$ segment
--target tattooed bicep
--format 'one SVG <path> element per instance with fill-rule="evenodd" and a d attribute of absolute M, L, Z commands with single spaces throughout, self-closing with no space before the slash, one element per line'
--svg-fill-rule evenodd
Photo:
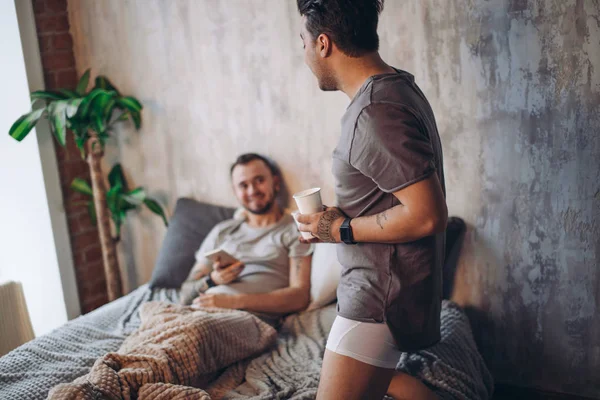
<path fill-rule="evenodd" d="M 290 258 L 290 286 L 301 286 L 310 285 L 310 279 L 311 265 L 312 255 L 307 255 L 309 256 L 293 257 Z"/>

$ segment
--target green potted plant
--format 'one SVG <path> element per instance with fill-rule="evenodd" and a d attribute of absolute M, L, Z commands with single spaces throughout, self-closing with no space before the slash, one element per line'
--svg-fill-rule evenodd
<path fill-rule="evenodd" d="M 47 118 L 54 136 L 59 144 L 64 147 L 71 136 L 90 168 L 91 188 L 85 181 L 75 180 L 72 184 L 73 188 L 92 196 L 93 206 L 89 207 L 90 213 L 97 221 L 102 251 L 109 300 L 114 300 L 122 295 L 122 285 L 116 250 L 116 240 L 112 238 L 110 222 L 111 218 L 115 224 L 118 239 L 121 225 L 126 211 L 143 204 L 165 219 L 161 206 L 152 199 L 146 199 L 144 190 L 139 188 L 127 191 L 121 168 L 114 168 L 109 175 L 111 189 L 107 192 L 102 174 L 101 161 L 104 154 L 104 147 L 114 128 L 119 122 L 131 119 L 136 129 L 140 129 L 142 104 L 134 97 L 122 95 L 105 76 L 96 76 L 94 86 L 88 91 L 90 72 L 89 68 L 80 79 L 75 90 L 61 89 L 54 91 L 35 91 L 31 93 L 32 111 L 20 117 L 10 128 L 9 135 L 20 142 L 24 139 L 41 118 Z"/>
<path fill-rule="evenodd" d="M 120 164 L 115 164 L 108 175 L 109 188 L 106 193 L 106 202 L 115 230 L 115 236 L 112 240 L 117 244 L 120 240 L 121 225 L 125 222 L 127 212 L 139 208 L 143 205 L 151 211 L 161 217 L 165 225 L 168 226 L 168 222 L 165 214 L 162 208 L 158 202 L 152 198 L 148 197 L 143 187 L 138 187 L 132 190 L 129 189 Z M 80 204 L 87 206 L 89 214 L 93 224 L 97 224 L 96 212 L 95 212 L 93 191 L 89 184 L 86 180 L 79 178 L 75 178 L 71 184 L 71 188 L 76 191 L 90 197 L 90 201 L 82 202 Z"/>

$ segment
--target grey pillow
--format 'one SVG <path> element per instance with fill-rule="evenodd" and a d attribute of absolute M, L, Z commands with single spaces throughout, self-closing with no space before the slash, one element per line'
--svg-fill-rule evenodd
<path fill-rule="evenodd" d="M 235 210 L 234 208 L 218 206 L 200 202 L 187 198 L 182 198 L 177 201 L 175 211 L 169 222 L 169 226 L 158 256 L 149 284 L 151 288 L 161 287 L 170 288 L 179 288 L 187 277 L 195 262 L 195 253 L 211 229 L 218 223 L 224 220 L 232 218 Z"/>

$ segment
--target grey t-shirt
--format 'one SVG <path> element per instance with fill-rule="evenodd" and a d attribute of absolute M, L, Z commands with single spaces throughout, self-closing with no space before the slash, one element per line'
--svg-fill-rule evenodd
<path fill-rule="evenodd" d="M 437 173 L 445 194 L 442 152 L 441 145 L 432 109 L 411 74 L 397 69 L 397 73 L 384 74 L 371 77 L 361 87 L 349 105 L 342 119 L 342 134 L 334 151 L 332 169 L 336 182 L 335 189 L 339 208 L 351 218 L 377 214 L 401 203 L 392 193 Z M 439 234 L 408 243 L 396 244 L 362 243 L 355 245 L 337 244 L 337 254 L 343 268 L 338 291 L 338 315 L 354 320 L 387 323 L 400 349 L 404 351 L 420 349 L 436 343 L 440 338 L 441 272 L 443 261 L 445 234 Z"/>
<path fill-rule="evenodd" d="M 246 265 L 235 281 L 225 285 L 219 285 L 207 290 L 206 293 L 225 293 L 229 294 L 248 293 L 265 293 L 289 286 L 289 258 L 307 256 L 313 252 L 313 245 L 300 243 L 298 230 L 292 215 L 284 214 L 276 223 L 266 227 L 252 227 L 243 220 L 230 219 L 217 224 L 208 234 L 196 254 L 196 260 L 212 266 L 212 262 L 204 257 L 205 253 L 220 247 Z"/>

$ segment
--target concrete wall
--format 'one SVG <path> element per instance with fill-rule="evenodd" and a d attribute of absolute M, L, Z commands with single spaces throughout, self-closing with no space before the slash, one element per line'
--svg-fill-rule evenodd
<path fill-rule="evenodd" d="M 381 53 L 391 64 L 413 72 L 435 109 L 444 147 L 450 213 L 464 217 L 470 227 L 459 269 L 454 299 L 469 308 L 479 345 L 498 381 L 600 397 L 600 306 L 600 239 L 600 167 L 599 107 L 600 101 L 599 1 L 454 0 L 388 1 L 380 23 Z M 70 15 L 78 70 L 91 66 L 97 72 L 109 75 L 124 92 L 137 95 L 145 105 L 143 129 L 138 133 L 123 128 L 109 155 L 109 163 L 120 158 L 135 183 L 143 185 L 172 208 L 180 195 L 234 206 L 227 180 L 227 167 L 239 152 L 259 151 L 270 155 L 280 162 L 291 191 L 321 184 L 328 204 L 334 202 L 330 155 L 339 134 L 339 120 L 348 102 L 343 93 L 320 93 L 310 72 L 304 65 L 295 1 L 122 1 L 95 2 L 70 1 Z M 128 220 L 124 246 L 130 287 L 147 281 L 164 232 L 160 221 L 143 212 Z"/>

